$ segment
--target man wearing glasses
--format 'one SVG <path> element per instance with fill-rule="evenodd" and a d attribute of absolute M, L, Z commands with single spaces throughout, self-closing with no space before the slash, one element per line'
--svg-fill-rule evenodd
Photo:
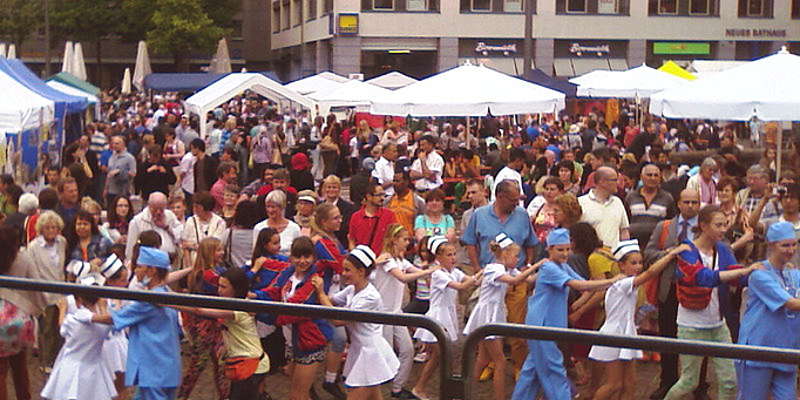
<path fill-rule="evenodd" d="M 614 248 L 620 240 L 629 240 L 629 222 L 627 213 L 621 199 L 613 194 L 617 192 L 618 174 L 612 167 L 599 167 L 595 174 L 595 186 L 585 195 L 578 198 L 579 203 L 583 211 L 581 221 L 589 223 L 596 231 L 600 240 L 610 248 Z"/>
<path fill-rule="evenodd" d="M 392 211 L 383 206 L 386 195 L 385 190 L 383 186 L 373 181 L 368 185 L 362 208 L 353 214 L 350 221 L 348 238 L 351 249 L 358 245 L 368 245 L 377 254 L 381 253 L 383 246 L 383 238 L 387 228 L 391 224 L 396 222 L 396 216 Z"/>

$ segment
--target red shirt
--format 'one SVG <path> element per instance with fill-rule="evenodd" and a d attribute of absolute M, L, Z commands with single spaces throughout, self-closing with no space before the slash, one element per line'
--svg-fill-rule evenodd
<path fill-rule="evenodd" d="M 367 216 L 364 207 L 354 213 L 351 218 L 349 228 L 349 237 L 357 246 L 362 244 L 369 245 L 376 255 L 381 253 L 383 246 L 383 238 L 389 225 L 396 222 L 395 214 L 387 208 L 383 207 L 379 208 L 377 214 L 372 217 Z"/>

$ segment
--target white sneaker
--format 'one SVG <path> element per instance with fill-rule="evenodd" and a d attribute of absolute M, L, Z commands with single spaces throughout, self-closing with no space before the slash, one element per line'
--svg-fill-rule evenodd
<path fill-rule="evenodd" d="M 413 360 L 415 362 L 419 363 L 423 363 L 427 361 L 428 359 L 428 354 L 424 352 L 420 352 L 416 354 Z"/>

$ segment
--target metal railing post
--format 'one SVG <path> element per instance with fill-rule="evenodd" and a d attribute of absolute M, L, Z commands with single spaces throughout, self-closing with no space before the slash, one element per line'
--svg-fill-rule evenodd
<path fill-rule="evenodd" d="M 111 287 L 87 286 L 70 283 L 37 280 L 5 276 L 0 276 L 0 287 L 23 290 L 85 295 L 107 298 L 141 301 L 161 304 L 190 306 L 245 311 L 259 313 L 269 313 L 337 320 L 368 322 L 390 325 L 412 326 L 425 328 L 436 336 L 440 350 L 440 382 L 439 387 L 442 399 L 456 399 L 461 397 L 462 387 L 458 379 L 454 378 L 450 371 L 453 359 L 451 341 L 439 323 L 423 315 L 413 314 L 357 311 L 341 308 L 256 300 L 224 298 L 212 296 L 145 291 Z"/>
<path fill-rule="evenodd" d="M 690 354 L 717 357 L 742 359 L 800 365 L 800 350 L 718 343 L 703 341 L 678 339 L 649 336 L 630 336 L 602 334 L 596 331 L 515 324 L 488 324 L 478 328 L 469 335 L 463 348 L 462 371 L 464 386 L 464 400 L 473 400 L 474 378 L 472 372 L 477 344 L 486 337 L 492 335 L 507 336 L 535 340 L 578 342 L 587 344 L 647 350 L 670 353 Z"/>

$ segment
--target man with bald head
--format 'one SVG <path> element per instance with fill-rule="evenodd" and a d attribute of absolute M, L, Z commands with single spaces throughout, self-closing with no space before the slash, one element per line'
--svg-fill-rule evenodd
<path fill-rule="evenodd" d="M 659 222 L 673 217 L 675 213 L 675 203 L 672 196 L 661 188 L 662 177 L 660 168 L 654 164 L 648 164 L 641 168 L 640 177 L 643 185 L 638 189 L 632 189 L 627 195 L 625 199 L 630 211 L 630 233 L 631 237 L 638 240 L 640 247 L 646 247 L 655 225 Z"/>
<path fill-rule="evenodd" d="M 671 249 L 685 239 L 694 240 L 694 234 L 692 230 L 697 224 L 697 217 L 700 207 L 700 195 L 698 191 L 693 189 L 684 189 L 680 194 L 677 206 L 680 214 L 673 218 L 658 222 L 652 232 L 644 252 L 645 265 L 649 266 L 662 257 Z M 659 312 L 659 332 L 661 336 L 677 338 L 677 317 L 678 303 L 676 295 L 674 282 L 676 263 L 674 260 L 661 274 L 658 283 L 657 304 Z M 678 354 L 661 353 L 661 372 L 659 389 L 652 395 L 651 399 L 662 399 L 678 379 Z"/>
<path fill-rule="evenodd" d="M 149 230 L 153 230 L 160 235 L 162 243 L 160 249 L 170 254 L 176 253 L 178 246 L 178 241 L 181 235 L 180 228 L 181 224 L 172 211 L 167 209 L 168 201 L 166 195 L 160 192 L 152 192 L 149 197 L 147 206 L 130 221 L 125 253 L 127 258 L 131 258 L 133 246 L 137 243 L 140 233 Z"/>
<path fill-rule="evenodd" d="M 602 166 L 595 173 L 595 186 L 585 195 L 578 198 L 582 211 L 581 221 L 591 224 L 597 233 L 599 239 L 609 248 L 614 248 L 620 240 L 625 240 L 629 238 L 629 221 L 625 207 L 621 199 L 615 195 L 619 177 L 617 172 L 612 167 Z"/>

